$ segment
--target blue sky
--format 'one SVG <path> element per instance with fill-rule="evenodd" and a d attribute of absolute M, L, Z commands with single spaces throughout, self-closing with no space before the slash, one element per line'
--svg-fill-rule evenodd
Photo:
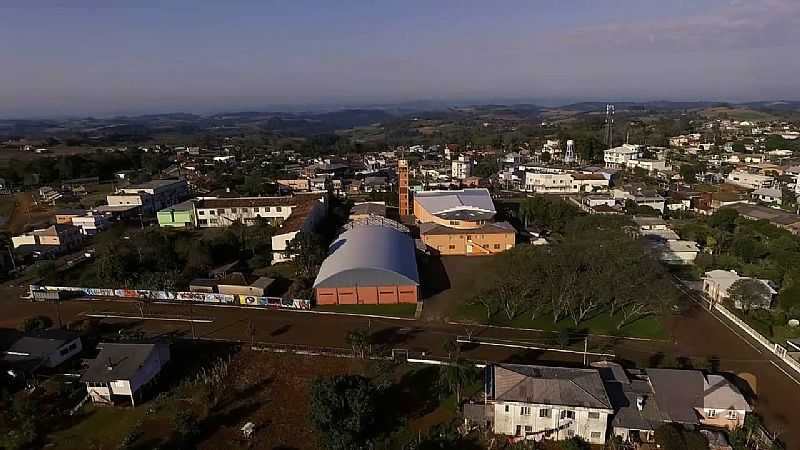
<path fill-rule="evenodd" d="M 702 99 L 747 100 L 800 99 L 800 0 L 642 0 L 414 1 L 318 1 L 94 0 L 39 1 L 3 0 L 0 4 L 0 106 L 1 116 L 138 113 L 173 111 L 206 112 L 269 108 L 278 105 L 359 104 L 409 101 L 508 98 L 552 100 L 655 99 L 687 100 Z"/>

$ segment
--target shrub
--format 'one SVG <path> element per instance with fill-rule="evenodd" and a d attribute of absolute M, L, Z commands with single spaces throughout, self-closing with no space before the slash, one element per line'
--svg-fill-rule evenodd
<path fill-rule="evenodd" d="M 29 317 L 23 321 L 22 327 L 22 331 L 27 332 L 38 330 L 42 330 L 50 328 L 54 324 L 51 318 L 47 316 L 41 315 Z"/>

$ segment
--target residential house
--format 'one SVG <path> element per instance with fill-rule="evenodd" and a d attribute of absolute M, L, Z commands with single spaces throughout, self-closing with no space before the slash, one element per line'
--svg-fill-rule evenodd
<path fill-rule="evenodd" d="M 785 229 L 795 234 L 800 234 L 800 215 L 780 210 L 775 208 L 771 208 L 758 205 L 754 205 L 742 203 L 728 205 L 730 208 L 735 210 L 743 217 L 753 220 L 766 220 L 777 227 Z"/>
<path fill-rule="evenodd" d="M 186 199 L 189 195 L 188 185 L 185 180 L 173 179 L 165 179 L 161 180 L 153 180 L 142 184 L 129 186 L 124 188 L 117 189 L 116 193 L 107 196 L 107 204 L 112 207 L 117 206 L 121 207 L 138 206 L 143 214 L 153 214 L 157 211 L 178 203 Z"/>
<path fill-rule="evenodd" d="M 71 218 L 71 224 L 78 228 L 81 234 L 85 236 L 93 236 L 109 228 L 111 224 L 104 216 L 92 213 L 81 216 Z"/>
<path fill-rule="evenodd" d="M 771 176 L 757 174 L 753 174 L 742 171 L 735 170 L 730 173 L 726 179 L 727 182 L 748 189 L 754 190 L 771 187 L 776 180 Z"/>
<path fill-rule="evenodd" d="M 753 279 L 749 277 L 741 277 L 736 271 L 732 270 L 728 271 L 724 270 L 713 270 L 705 273 L 703 280 L 703 291 L 708 298 L 715 302 L 724 302 L 728 297 L 728 291 L 733 284 L 737 281 L 745 279 Z M 778 292 L 773 288 L 768 280 L 760 279 L 755 279 L 765 285 L 769 293 L 760 302 L 748 306 L 752 308 L 762 308 L 767 309 L 771 308 L 774 298 Z M 737 301 L 734 306 L 738 309 L 742 309 L 744 305 L 741 304 Z"/>
<path fill-rule="evenodd" d="M 672 239 L 662 242 L 658 247 L 660 254 L 660 259 L 667 264 L 684 265 L 693 264 L 700 251 L 698 244 L 694 241 L 686 240 Z"/>
<path fill-rule="evenodd" d="M 631 184 L 613 188 L 611 192 L 615 199 L 623 201 L 631 200 L 638 206 L 648 206 L 658 211 L 663 214 L 666 203 L 666 199 L 653 189 L 643 185 L 635 184 Z"/>
<path fill-rule="evenodd" d="M 168 343 L 158 342 L 156 343 L 102 343 L 98 345 L 100 351 L 96 359 L 92 360 L 80 379 L 86 386 L 90 398 L 92 402 L 113 404 L 117 400 L 128 398 L 134 407 L 137 400 L 142 398 L 142 390 L 153 381 L 170 359 L 170 351 Z"/>
<path fill-rule="evenodd" d="M 82 238 L 81 234 L 78 228 L 72 225 L 56 224 L 44 229 L 39 229 L 17 236 L 12 237 L 12 243 L 15 249 L 26 245 L 44 246 L 54 248 L 57 252 L 68 251 L 77 248 Z"/>
<path fill-rule="evenodd" d="M 305 192 L 310 191 L 310 183 L 309 179 L 305 178 L 300 178 L 298 179 L 282 179 L 276 180 L 279 186 L 287 188 L 294 192 Z"/>
<path fill-rule="evenodd" d="M 780 206 L 782 201 L 782 193 L 781 189 L 777 188 L 759 188 L 752 192 L 751 196 L 754 201 L 758 203 L 762 203 L 770 205 L 775 205 Z"/>
<path fill-rule="evenodd" d="M 710 374 L 704 377 L 704 386 L 703 405 L 701 410 L 701 423 L 708 425 L 732 430 L 743 426 L 747 414 L 752 412 L 752 408 L 736 386 L 721 375 Z"/>
<path fill-rule="evenodd" d="M 630 161 L 638 160 L 642 152 L 642 145 L 624 144 L 621 146 L 605 150 L 604 153 L 604 160 L 606 167 L 615 168 L 623 168 L 627 167 Z"/>
<path fill-rule="evenodd" d="M 197 226 L 197 221 L 195 207 L 195 200 L 189 200 L 171 206 L 158 211 L 156 215 L 160 227 L 165 228 L 188 228 Z"/>
<path fill-rule="evenodd" d="M 291 209 L 291 213 L 288 216 L 280 225 L 271 239 L 272 243 L 272 264 L 290 260 L 294 257 L 286 252 L 287 248 L 298 232 L 312 232 L 316 231 L 321 223 L 327 215 L 328 211 L 328 202 L 326 196 L 322 194 L 314 193 L 316 194 L 303 194 L 295 196 L 296 205 Z"/>
<path fill-rule="evenodd" d="M 34 372 L 40 368 L 55 368 L 80 353 L 83 349 L 80 335 L 76 333 L 58 329 L 48 329 L 25 333 L 2 352 L 2 364 L 14 370 L 19 370 L 29 373 Z"/>
<path fill-rule="evenodd" d="M 454 179 L 463 180 L 471 176 L 472 172 L 472 161 L 465 155 L 460 155 L 457 160 L 451 160 L 451 177 Z"/>
<path fill-rule="evenodd" d="M 509 364 L 492 364 L 485 368 L 486 387 L 483 423 L 489 423 L 494 433 L 536 440 L 546 439 L 564 440 L 577 436 L 592 444 L 601 445 L 605 442 L 610 417 L 614 412 L 598 370 Z"/>
<path fill-rule="evenodd" d="M 530 192 L 562 194 L 589 192 L 594 192 L 607 189 L 610 181 L 600 174 L 564 173 L 556 174 L 532 172 L 525 173 L 525 189 Z"/>

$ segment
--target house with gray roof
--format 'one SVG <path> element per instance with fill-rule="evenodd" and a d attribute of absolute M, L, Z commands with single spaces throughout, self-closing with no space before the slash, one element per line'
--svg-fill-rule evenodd
<path fill-rule="evenodd" d="M 126 399 L 130 400 L 131 405 L 135 406 L 137 399 L 141 399 L 142 389 L 153 381 L 170 359 L 170 352 L 169 345 L 163 341 L 153 343 L 100 343 L 98 347 L 100 351 L 96 359 L 92 360 L 80 380 L 86 384 L 89 397 L 93 402 L 113 404 L 117 401 Z"/>
<path fill-rule="evenodd" d="M 564 440 L 577 435 L 592 444 L 605 444 L 608 425 L 613 409 L 598 370 L 593 368 L 576 369 L 572 368 L 506 364 L 497 364 L 486 367 L 485 421 L 490 422 L 495 433 L 535 440 L 549 439 L 554 440 Z"/>

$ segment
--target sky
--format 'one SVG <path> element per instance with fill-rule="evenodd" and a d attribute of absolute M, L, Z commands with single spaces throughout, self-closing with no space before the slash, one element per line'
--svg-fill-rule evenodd
<path fill-rule="evenodd" d="M 390 104 L 423 100 L 454 101 L 465 99 L 520 99 L 550 102 L 585 100 L 798 100 L 800 91 L 800 0 L 403 0 L 281 0 L 64 0 L 60 1 L 2 0 L 0 4 L 0 117 L 18 117 L 179 112 L 213 112 L 274 109 L 281 106 Z"/>

